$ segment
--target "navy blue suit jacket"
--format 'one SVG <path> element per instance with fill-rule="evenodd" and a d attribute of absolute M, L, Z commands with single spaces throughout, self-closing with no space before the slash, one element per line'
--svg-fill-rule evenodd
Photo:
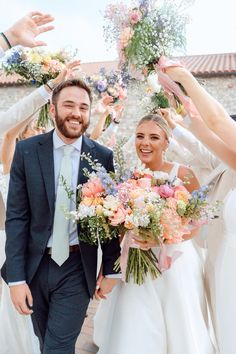
<path fill-rule="evenodd" d="M 10 178 L 9 191 L 7 203 L 6 230 L 7 237 L 6 246 L 6 262 L 2 269 L 2 276 L 8 282 L 14 282 L 25 280 L 30 284 L 38 268 L 46 249 L 49 238 L 52 233 L 54 215 L 55 197 L 55 187 L 52 132 L 45 134 L 22 141 L 17 144 L 11 170 Z M 97 247 L 81 242 L 80 243 L 81 255 L 88 288 L 90 295 L 93 296 L 96 283 Z M 101 145 L 83 136 L 82 147 L 82 153 L 89 153 L 93 159 L 97 159 L 108 171 L 113 171 L 113 155 L 112 151 Z M 120 252 L 119 240 L 115 239 L 110 242 L 102 246 L 103 250 L 103 268 L 104 274 L 110 274 L 114 273 L 114 263 L 119 256 Z M 83 167 L 91 169 L 86 160 L 80 160 L 78 184 L 85 183 L 87 179 L 83 174 Z"/>

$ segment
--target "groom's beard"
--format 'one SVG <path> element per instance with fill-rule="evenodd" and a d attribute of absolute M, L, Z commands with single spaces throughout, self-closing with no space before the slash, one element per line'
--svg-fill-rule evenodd
<path fill-rule="evenodd" d="M 83 118 L 82 117 L 78 117 L 72 114 L 72 115 L 67 116 L 64 118 L 61 117 L 58 112 L 57 107 L 55 107 L 55 120 L 57 128 L 62 135 L 67 138 L 72 139 L 76 139 L 83 135 L 84 133 L 87 129 L 89 125 L 90 121 L 84 122 Z M 73 119 L 77 121 L 79 123 L 78 128 L 77 130 L 69 129 L 67 126 L 67 122 L 68 122 Z"/>

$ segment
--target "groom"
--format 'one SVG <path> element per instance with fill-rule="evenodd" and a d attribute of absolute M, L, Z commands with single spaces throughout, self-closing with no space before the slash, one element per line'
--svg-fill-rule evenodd
<path fill-rule="evenodd" d="M 83 323 L 90 297 L 94 294 L 96 283 L 97 247 L 84 243 L 78 239 L 79 229 L 70 222 L 66 220 L 57 204 L 59 192 L 59 176 L 65 156 L 64 151 L 71 150 L 68 160 L 72 168 L 71 187 L 76 192 L 76 185 L 86 183 L 86 178 L 83 173 L 83 168 L 91 168 L 84 159 L 80 159 L 82 153 L 90 154 L 93 159 L 97 159 L 108 171 L 113 171 L 113 156 L 112 151 L 87 138 L 84 134 L 89 124 L 92 97 L 90 89 L 83 81 L 74 79 L 65 81 L 57 86 L 53 92 L 50 111 L 55 123 L 56 128 L 51 132 L 19 142 L 17 145 L 12 165 L 7 207 L 6 230 L 7 237 L 6 246 L 6 263 L 3 269 L 2 275 L 10 286 L 11 297 L 17 311 L 21 314 L 26 315 L 31 313 L 35 331 L 39 338 L 42 354 L 73 354 L 75 350 L 75 343 Z M 103 245 L 103 272 L 105 276 L 100 285 L 99 294 L 101 298 L 110 291 L 116 282 L 116 275 L 113 269 L 114 263 L 119 256 L 120 250 L 118 238 L 108 243 Z M 67 222 L 67 240 L 58 237 Z M 75 209 L 73 203 L 70 208 Z"/>

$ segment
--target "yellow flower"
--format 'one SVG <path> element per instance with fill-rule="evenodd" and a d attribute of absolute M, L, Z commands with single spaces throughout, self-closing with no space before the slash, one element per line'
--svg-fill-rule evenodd
<path fill-rule="evenodd" d="M 42 58 L 40 54 L 36 52 L 31 52 L 29 55 L 29 61 L 34 64 L 40 64 L 42 60 Z"/>
<path fill-rule="evenodd" d="M 96 210 L 96 214 L 99 216 L 103 215 L 103 209 L 102 205 L 97 205 Z"/>

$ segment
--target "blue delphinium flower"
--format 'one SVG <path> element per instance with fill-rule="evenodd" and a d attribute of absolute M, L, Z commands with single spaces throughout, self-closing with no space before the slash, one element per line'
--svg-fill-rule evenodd
<path fill-rule="evenodd" d="M 100 179 L 103 186 L 107 194 L 116 195 L 117 192 L 116 185 L 114 181 L 111 177 L 107 172 L 104 167 L 101 167 L 97 173 L 97 175 Z"/>
<path fill-rule="evenodd" d="M 21 54 L 21 53 L 15 50 L 16 51 L 13 51 L 11 56 L 7 58 L 7 64 L 11 65 L 14 64 L 18 64 L 22 61 Z"/>

